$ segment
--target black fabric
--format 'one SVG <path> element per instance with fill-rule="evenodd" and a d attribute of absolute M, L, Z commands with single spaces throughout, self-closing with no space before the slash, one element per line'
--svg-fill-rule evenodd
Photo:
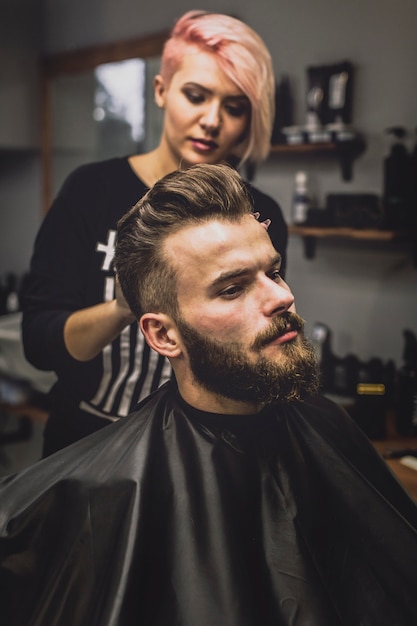
<path fill-rule="evenodd" d="M 136 323 L 132 324 L 97 357 L 87 362 L 74 360 L 66 349 L 63 336 L 64 323 L 74 311 L 114 298 L 114 273 L 112 261 L 114 250 L 117 222 L 146 192 L 148 188 L 131 169 L 127 158 L 115 158 L 81 166 L 68 177 L 43 222 L 36 239 L 29 275 L 25 281 L 22 297 L 23 318 L 22 335 L 26 358 L 38 369 L 55 371 L 59 381 L 50 396 L 51 414 L 45 434 L 46 450 L 54 451 L 93 431 L 111 420 L 126 416 L 140 400 L 169 378 L 171 371 L 167 361 L 148 348 Z M 283 256 L 283 269 L 286 261 L 287 228 L 280 209 L 273 199 L 251 186 L 255 210 L 261 212 L 261 219 L 271 219 L 270 235 L 274 245 Z M 97 419 L 104 419 L 101 425 Z"/>
<path fill-rule="evenodd" d="M 179 397 L 173 384 L 169 383 L 141 403 L 136 413 L 44 460 L 15 477 L 3 479 L 0 489 L 0 623 L 5 626 L 409 626 L 417 623 L 417 509 L 364 436 L 343 411 L 323 398 L 265 410 L 257 416 L 219 416 L 190 409 Z"/>

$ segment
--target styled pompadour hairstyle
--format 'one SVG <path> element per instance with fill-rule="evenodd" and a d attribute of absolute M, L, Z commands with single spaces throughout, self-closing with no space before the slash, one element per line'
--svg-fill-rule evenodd
<path fill-rule="evenodd" d="M 241 165 L 246 161 L 257 163 L 265 159 L 269 152 L 275 109 L 274 99 L 275 87 L 274 71 L 270 54 L 265 44 L 259 35 L 245 23 L 231 16 L 203 11 L 189 11 L 177 21 L 163 50 L 160 72 L 167 85 L 179 67 L 188 46 L 196 46 L 214 55 L 220 67 L 225 73 L 249 99 L 251 107 L 250 123 L 243 153 L 238 155 Z"/>
<path fill-rule="evenodd" d="M 115 258 L 115 267 L 123 294 L 137 320 L 145 312 L 161 312 L 175 317 L 178 313 L 175 269 L 164 254 L 164 243 L 168 236 L 189 225 L 207 222 L 213 219 L 234 222 L 238 222 L 245 215 L 253 212 L 252 200 L 246 184 L 236 170 L 225 164 L 210 165 L 206 164 L 197 164 L 184 171 L 174 171 L 157 182 L 147 193 L 119 222 Z"/>

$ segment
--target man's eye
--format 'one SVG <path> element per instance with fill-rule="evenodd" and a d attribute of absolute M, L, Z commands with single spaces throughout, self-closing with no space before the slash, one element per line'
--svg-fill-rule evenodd
<path fill-rule="evenodd" d="M 242 293 L 243 289 L 241 286 L 237 285 L 233 285 L 223 290 L 220 294 L 221 297 L 225 298 L 232 299 L 237 297 Z"/>
<path fill-rule="evenodd" d="M 269 278 L 274 281 L 278 283 L 281 279 L 280 271 L 278 270 L 274 270 L 269 274 Z"/>

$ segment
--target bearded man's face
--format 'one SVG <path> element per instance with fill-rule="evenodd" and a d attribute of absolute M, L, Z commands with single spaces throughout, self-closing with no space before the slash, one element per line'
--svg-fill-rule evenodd
<path fill-rule="evenodd" d="M 287 313 L 273 319 L 269 328 L 256 336 L 250 349 L 253 355 L 248 356 L 248 349 L 236 342 L 220 342 L 204 336 L 183 320 L 178 320 L 177 324 L 186 348 L 192 373 L 196 381 L 210 392 L 235 400 L 266 404 L 279 401 L 288 402 L 305 398 L 307 395 L 316 393 L 318 389 L 318 365 L 312 345 L 307 341 L 302 333 L 304 322 L 296 313 Z M 279 358 L 263 355 L 262 348 L 290 329 L 298 331 L 296 338 L 279 346 Z"/>
<path fill-rule="evenodd" d="M 221 396 L 243 402 L 259 403 L 300 398 L 316 389 L 317 370 L 314 353 L 303 335 L 303 320 L 295 313 L 294 296 L 280 274 L 281 256 L 274 248 L 265 228 L 250 214 L 245 214 L 237 222 L 214 218 L 202 223 L 188 224 L 167 237 L 162 248 L 164 256 L 175 272 L 175 289 L 179 312 L 174 319 L 183 343 L 184 357 L 188 359 L 190 374 L 204 389 Z M 183 370 L 183 381 L 188 377 Z"/>

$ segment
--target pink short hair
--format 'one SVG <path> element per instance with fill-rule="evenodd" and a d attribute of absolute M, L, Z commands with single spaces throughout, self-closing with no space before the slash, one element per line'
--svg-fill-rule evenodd
<path fill-rule="evenodd" d="M 274 115 L 274 98 L 275 82 L 271 56 L 264 42 L 256 32 L 240 20 L 223 14 L 218 14 L 201 11 L 189 11 L 177 21 L 164 47 L 161 64 L 161 75 L 168 84 L 180 65 L 187 47 L 196 45 L 205 51 L 211 52 L 216 58 L 220 67 L 225 73 L 249 99 L 251 106 L 251 118 L 243 154 L 239 154 L 240 164 L 248 160 L 256 163 L 262 161 L 268 155 Z"/>

